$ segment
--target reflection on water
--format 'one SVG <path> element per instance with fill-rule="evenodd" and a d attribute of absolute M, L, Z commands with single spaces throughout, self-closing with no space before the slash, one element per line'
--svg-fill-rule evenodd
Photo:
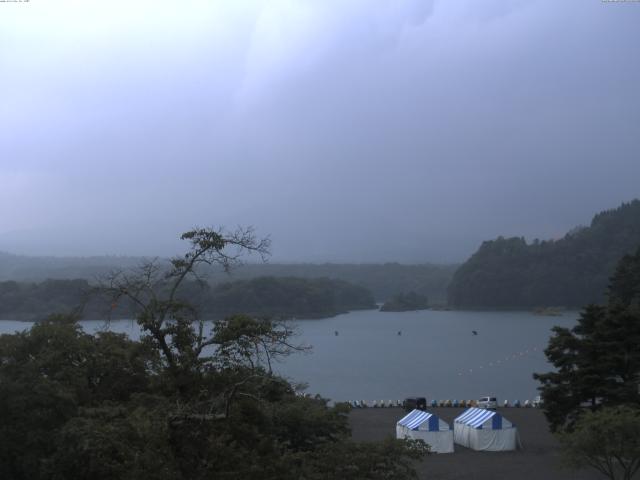
<path fill-rule="evenodd" d="M 532 399 L 537 393 L 537 384 L 532 378 L 532 373 L 550 370 L 543 351 L 547 344 L 552 325 L 573 326 L 577 317 L 577 312 L 569 312 L 561 317 L 536 316 L 528 312 L 476 312 L 444 311 L 394 312 L 358 311 L 327 319 L 296 322 L 300 335 L 297 341 L 314 346 L 311 354 L 293 356 L 275 368 L 293 381 L 309 383 L 309 393 L 317 393 L 335 400 L 363 399 L 367 400 L 398 399 L 410 395 L 420 395 L 440 399 L 469 399 L 487 395 L 496 396 L 501 400 Z M 83 328 L 90 333 L 107 327 L 114 331 L 127 333 L 132 339 L 139 336 L 138 326 L 130 321 L 114 321 L 107 326 L 104 321 L 82 321 Z M 29 328 L 30 324 L 22 322 L 0 321 L 0 334 Z"/>

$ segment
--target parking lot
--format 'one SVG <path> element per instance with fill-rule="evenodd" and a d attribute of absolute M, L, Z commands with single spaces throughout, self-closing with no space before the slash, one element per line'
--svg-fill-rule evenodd
<path fill-rule="evenodd" d="M 420 479 L 475 480 L 515 479 L 520 480 L 593 480 L 605 478 L 596 471 L 586 470 L 577 472 L 561 468 L 557 441 L 549 431 L 542 411 L 531 408 L 501 408 L 497 410 L 517 426 L 523 447 L 522 450 L 511 452 L 479 452 L 455 445 L 455 453 L 451 454 L 430 455 L 417 465 Z M 368 408 L 352 410 L 350 416 L 353 440 L 368 441 L 381 440 L 390 435 L 395 436 L 395 423 L 406 414 L 401 408 Z M 464 409 L 458 408 L 430 408 L 429 410 L 451 424 Z"/>

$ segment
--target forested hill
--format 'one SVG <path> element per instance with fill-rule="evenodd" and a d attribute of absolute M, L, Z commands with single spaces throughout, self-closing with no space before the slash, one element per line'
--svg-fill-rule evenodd
<path fill-rule="evenodd" d="M 244 313 L 258 316 L 310 318 L 327 317 L 353 310 L 377 308 L 371 292 L 364 288 L 344 281 L 323 278 L 315 279 L 305 279 L 289 277 L 261 277 L 249 280 L 224 283 L 214 287 L 204 304 L 204 309 L 215 317 L 220 318 L 237 313 Z"/>
<path fill-rule="evenodd" d="M 213 286 L 199 284 L 194 281 L 184 283 L 179 291 L 180 299 L 196 307 L 203 319 L 218 319 L 238 313 L 275 318 L 308 318 L 329 317 L 352 310 L 376 308 L 372 294 L 365 288 L 339 280 L 261 277 L 249 280 L 224 283 Z M 113 304 L 95 294 L 90 294 L 92 287 L 87 280 L 77 279 L 73 280 L 49 280 L 38 283 L 20 283 L 13 281 L 0 282 L 0 319 L 25 320 L 41 320 L 52 314 L 65 313 L 81 310 L 83 319 L 132 318 L 135 312 L 125 304 Z"/>
<path fill-rule="evenodd" d="M 457 270 L 448 289 L 449 304 L 458 308 L 529 308 L 549 306 L 581 307 L 589 303 L 603 301 L 608 284 L 617 263 L 623 255 L 635 252 L 640 245 L 640 200 L 634 200 L 615 209 L 601 212 L 594 217 L 589 227 L 576 228 L 559 240 L 526 242 L 523 238 L 502 238 L 484 242 L 476 253 Z"/>

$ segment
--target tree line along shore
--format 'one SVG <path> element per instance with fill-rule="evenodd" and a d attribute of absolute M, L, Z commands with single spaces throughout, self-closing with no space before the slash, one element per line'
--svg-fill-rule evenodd
<path fill-rule="evenodd" d="M 240 311 L 263 316 L 306 318 L 330 317 L 350 310 L 374 308 L 376 302 L 384 303 L 382 311 L 401 311 L 440 308 L 495 310 L 508 309 L 530 309 L 545 315 L 558 314 L 564 308 L 580 308 L 584 305 L 604 301 L 609 280 L 619 259 L 635 251 L 640 243 L 640 200 L 634 200 L 614 209 L 597 213 L 589 226 L 575 228 L 560 239 L 527 242 L 523 237 L 500 238 L 485 242 L 463 265 L 339 264 L 246 264 L 226 274 L 205 265 L 200 273 L 205 282 L 190 281 L 181 287 L 184 298 L 213 318 Z M 134 268 L 147 259 L 126 257 L 100 257 L 78 258 L 26 257 L 0 253 L 0 319 L 38 320 L 53 312 L 75 311 L 82 306 L 84 318 L 127 317 L 130 313 L 126 305 L 110 305 L 87 296 L 96 282 L 87 280 L 103 277 L 113 270 Z M 169 260 L 161 259 L 156 261 L 160 268 L 170 268 Z"/>
<path fill-rule="evenodd" d="M 285 277 L 261 277 L 253 279 L 222 283 L 212 286 L 204 282 L 190 281 L 184 282 L 178 292 L 178 298 L 194 307 L 203 318 L 217 319 L 238 313 L 242 313 L 258 317 L 283 318 L 324 318 L 354 310 L 377 308 L 373 296 L 367 289 L 341 280 L 323 279 L 308 279 Z M 71 280 L 48 280 L 38 283 L 21 283 L 13 281 L 0 282 L 0 319 L 38 321 L 55 312 L 77 313 L 81 318 L 94 319 L 134 318 L 136 306 L 129 300 L 113 302 L 102 294 L 85 279 Z M 162 291 L 169 286 L 155 285 Z"/>

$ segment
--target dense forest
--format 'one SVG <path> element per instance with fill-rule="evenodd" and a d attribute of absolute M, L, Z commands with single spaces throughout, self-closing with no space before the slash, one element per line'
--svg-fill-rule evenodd
<path fill-rule="evenodd" d="M 458 265 L 448 265 L 426 264 L 409 265 L 396 263 L 372 264 L 327 264 L 276 264 L 244 265 L 233 272 L 234 278 L 244 279 L 262 275 L 280 277 L 321 278 L 330 278 L 342 280 L 365 288 L 372 292 L 376 301 L 383 302 L 399 292 L 408 292 L 413 291 L 421 295 L 426 295 L 433 303 L 445 304 L 447 300 L 447 288 Z M 212 276 L 212 280 L 223 279 L 218 272 L 219 277 Z"/>
<path fill-rule="evenodd" d="M 135 319 L 143 335 L 138 342 L 113 332 L 84 333 L 74 314 L 54 315 L 20 333 L 0 336 L 0 478 L 13 480 L 114 479 L 192 480 L 205 479 L 247 479 L 318 480 L 331 478 L 408 480 L 417 476 L 411 465 L 430 451 L 423 442 L 392 440 L 363 443 L 351 442 L 346 405 L 329 406 L 324 398 L 304 394 L 304 387 L 292 384 L 272 371 L 273 362 L 310 348 L 294 343 L 294 331 L 283 323 L 237 314 L 215 322 L 211 329 L 197 310 L 181 297 L 198 283 L 197 266 L 207 264 L 229 269 L 235 257 L 227 253 L 227 246 L 264 253 L 268 245 L 245 232 L 230 236 L 208 229 L 198 229 L 182 234 L 191 246 L 185 256 L 172 258 L 170 271 L 158 269 L 153 263 L 121 274 L 115 273 L 97 287 L 105 299 L 115 305 L 129 301 L 135 305 Z M 276 280 L 263 280 L 273 290 Z M 228 290 L 243 289 L 233 284 Z"/>
<path fill-rule="evenodd" d="M 310 318 L 332 316 L 352 310 L 376 308 L 372 294 L 364 287 L 354 285 L 344 281 L 323 278 L 315 279 L 305 279 L 289 277 L 261 277 L 254 279 L 223 283 L 214 287 L 205 306 L 205 311 L 217 318 L 236 313 L 244 313 L 257 316 Z"/>
<path fill-rule="evenodd" d="M 429 308 L 428 298 L 415 292 L 410 292 L 406 293 L 401 293 L 394 295 L 391 299 L 384 303 L 380 309 L 381 311 L 396 312 L 422 310 Z"/>
<path fill-rule="evenodd" d="M 615 209 L 601 212 L 594 217 L 589 227 L 575 228 L 559 240 L 525 242 L 524 238 L 502 238 L 484 242 L 476 253 L 457 270 L 448 289 L 449 302 L 452 306 L 460 308 L 529 308 L 549 306 L 577 307 L 591 303 L 603 302 L 609 281 L 618 261 L 626 254 L 634 252 L 640 244 L 640 200 L 634 200 Z"/>
<path fill-rule="evenodd" d="M 163 323 L 157 328 L 140 315 L 138 322 L 145 333 L 141 341 L 129 340 L 126 335 L 104 332 L 89 336 L 70 316 L 56 315 L 24 332 L 0 337 L 0 478 L 10 480 L 120 479 L 133 480 L 255 479 L 318 480 L 333 478 L 410 480 L 416 478 L 412 463 L 429 452 L 425 444 L 391 439 L 378 443 L 351 442 L 346 405 L 328 406 L 324 398 L 302 394 L 298 387 L 271 372 L 269 363 L 303 349 L 292 343 L 291 332 L 280 325 L 239 315 L 217 322 L 210 337 L 200 338 L 189 322 Z M 202 348 L 203 344 L 217 346 L 206 354 Z"/>
<path fill-rule="evenodd" d="M 91 314 L 100 312 L 99 318 L 109 313 L 107 302 L 89 298 L 90 286 L 86 280 L 76 279 L 74 280 L 47 280 L 43 282 L 35 283 L 8 281 L 0 282 L 0 319 L 23 320 L 41 320 L 53 313 L 77 311 L 90 301 L 87 310 Z"/>
<path fill-rule="evenodd" d="M 227 274 L 214 269 L 202 272 L 210 285 L 237 280 L 248 280 L 254 278 L 267 276 L 272 277 L 327 278 L 343 280 L 366 288 L 372 292 L 377 302 L 383 302 L 398 292 L 414 291 L 430 298 L 432 302 L 442 304 L 446 302 L 446 289 L 458 265 L 440 265 L 430 264 L 408 265 L 395 263 L 375 264 L 307 264 L 247 263 Z M 102 276 L 115 269 L 125 269 L 133 267 L 146 260 L 142 258 L 110 256 L 96 257 L 33 257 L 13 255 L 0 252 L 0 281 L 12 280 L 26 282 L 41 282 L 47 279 L 73 279 L 82 278 L 91 280 Z"/>
<path fill-rule="evenodd" d="M 308 318 L 329 317 L 351 310 L 376 308 L 373 297 L 367 289 L 340 280 L 261 277 L 255 279 L 222 283 L 212 286 L 206 283 L 191 281 L 182 283 L 178 298 L 195 306 L 203 317 L 214 319 L 237 313 L 278 318 Z M 38 283 L 20 283 L 13 281 L 0 282 L 0 319 L 29 320 L 40 320 L 55 312 L 80 312 L 84 318 L 96 319 L 107 318 L 131 318 L 133 314 L 127 303 L 112 304 L 94 292 L 94 287 L 87 280 L 49 280 Z"/>

